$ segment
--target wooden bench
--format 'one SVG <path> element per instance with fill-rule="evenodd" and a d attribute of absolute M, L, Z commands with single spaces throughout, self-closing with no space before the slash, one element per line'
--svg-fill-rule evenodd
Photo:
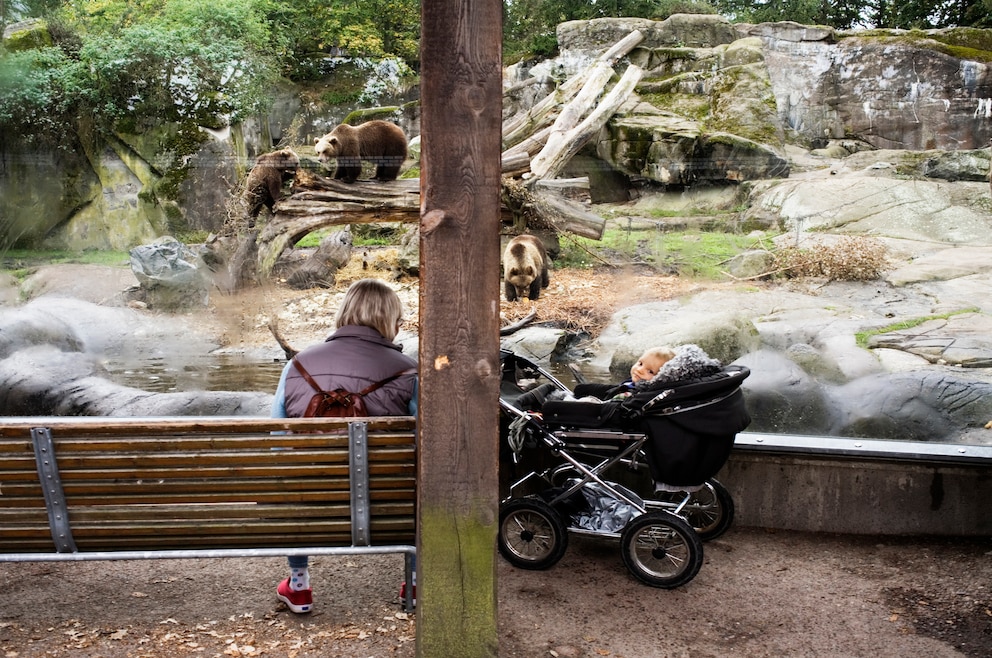
<path fill-rule="evenodd" d="M 415 420 L 411 417 L 382 417 L 359 419 L 285 419 L 206 417 L 158 418 L 0 418 L 0 562 L 245 557 L 275 557 L 293 554 L 320 555 L 403 553 L 406 581 L 411 583 L 415 548 L 416 461 Z M 412 588 L 408 588 L 404 608 L 412 608 Z"/>

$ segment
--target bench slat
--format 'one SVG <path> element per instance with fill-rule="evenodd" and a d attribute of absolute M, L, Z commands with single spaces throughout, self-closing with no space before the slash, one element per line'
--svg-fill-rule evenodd
<path fill-rule="evenodd" d="M 47 428 L 73 538 L 78 551 L 217 549 L 235 547 L 349 546 L 353 543 L 351 461 L 347 423 L 358 419 L 164 419 L 47 418 L 41 419 L 4 419 L 0 424 L 0 552 L 53 552 L 49 514 L 38 477 L 33 428 Z M 369 485 L 362 508 L 368 508 L 367 535 L 374 545 L 413 544 L 416 502 L 416 438 L 413 418 L 368 418 L 363 451 Z M 329 428 L 339 428 L 335 433 L 320 433 Z"/>

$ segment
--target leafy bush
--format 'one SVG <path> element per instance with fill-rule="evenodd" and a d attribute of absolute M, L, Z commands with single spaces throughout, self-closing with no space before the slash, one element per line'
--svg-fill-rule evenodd
<path fill-rule="evenodd" d="M 865 281 L 879 278 L 887 265 L 887 249 L 881 241 L 865 236 L 845 236 L 833 244 L 816 244 L 808 248 L 788 247 L 778 250 L 775 255 L 780 269 L 788 277 L 824 277 L 830 280 Z"/>
<path fill-rule="evenodd" d="M 0 125 L 7 134 L 23 136 L 27 138 L 39 133 L 57 137 L 65 129 L 63 118 L 67 94 L 65 80 L 74 65 L 59 48 L 49 47 L 35 50 L 4 54 L 0 59 Z"/>

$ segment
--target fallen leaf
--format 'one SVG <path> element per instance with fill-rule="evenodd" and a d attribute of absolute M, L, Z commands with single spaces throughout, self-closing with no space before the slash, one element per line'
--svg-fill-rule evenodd
<path fill-rule="evenodd" d="M 899 620 L 899 615 L 894 613 L 889 617 L 889 621 L 891 622 L 895 622 Z"/>

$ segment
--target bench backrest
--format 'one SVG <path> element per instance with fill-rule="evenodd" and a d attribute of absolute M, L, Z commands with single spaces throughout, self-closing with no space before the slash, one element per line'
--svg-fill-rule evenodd
<path fill-rule="evenodd" d="M 0 553 L 320 546 L 414 544 L 416 452 L 413 417 L 352 419 L 269 419 L 186 417 L 182 418 L 7 418 L 0 420 Z"/>

